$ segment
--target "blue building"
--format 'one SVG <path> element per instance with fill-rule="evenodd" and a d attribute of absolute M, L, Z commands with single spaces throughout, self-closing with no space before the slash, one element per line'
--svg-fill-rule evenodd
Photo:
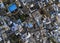
<path fill-rule="evenodd" d="M 8 6 L 8 10 L 11 12 L 15 11 L 17 8 L 16 4 L 14 3 L 12 3 L 12 4 Z"/>

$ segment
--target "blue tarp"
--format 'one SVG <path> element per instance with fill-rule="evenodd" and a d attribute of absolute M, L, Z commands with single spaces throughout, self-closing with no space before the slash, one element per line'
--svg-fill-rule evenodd
<path fill-rule="evenodd" d="M 14 3 L 12 4 L 8 7 L 8 9 L 11 13 L 12 12 L 16 10 L 17 8 L 16 4 Z"/>

